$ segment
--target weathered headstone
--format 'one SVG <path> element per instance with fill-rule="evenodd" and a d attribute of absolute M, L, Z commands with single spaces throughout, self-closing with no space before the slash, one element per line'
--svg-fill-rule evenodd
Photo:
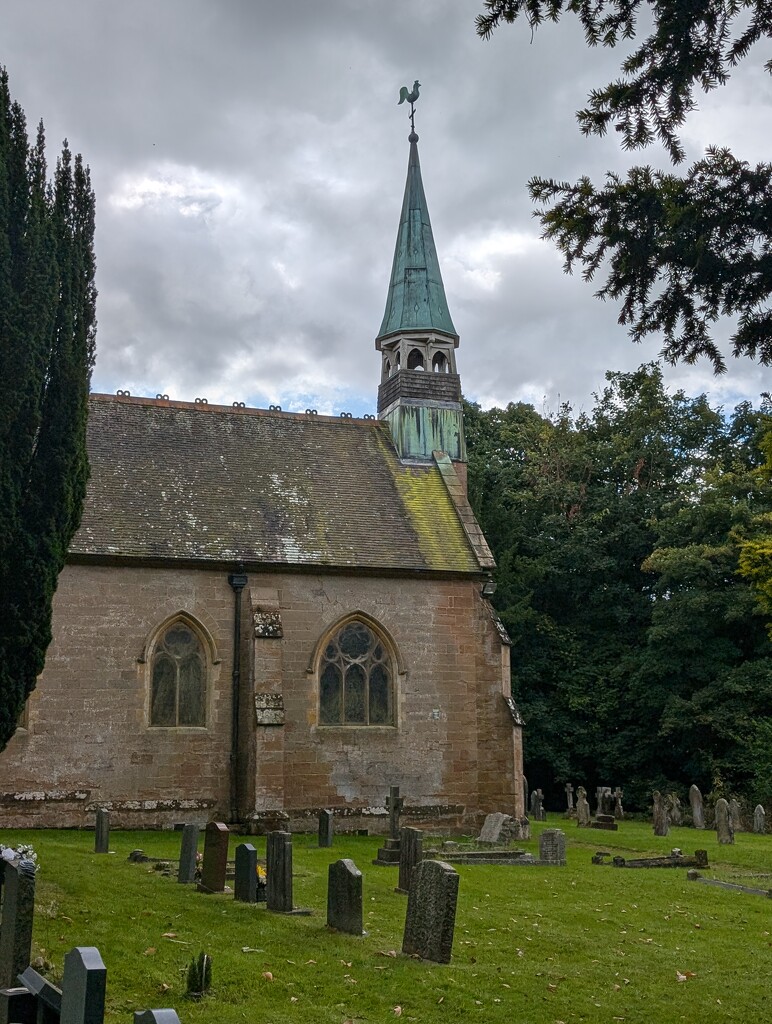
<path fill-rule="evenodd" d="M 720 798 L 716 801 L 715 808 L 715 824 L 717 835 L 718 844 L 727 845 L 734 843 L 734 832 L 729 811 L 729 805 L 724 798 Z"/>
<path fill-rule="evenodd" d="M 206 825 L 201 876 L 199 887 L 201 891 L 212 893 L 224 891 L 226 876 L 229 836 L 229 828 L 222 822 L 210 822 Z"/>
<path fill-rule="evenodd" d="M 546 820 L 546 813 L 543 804 L 544 799 L 542 790 L 539 788 L 532 792 L 531 796 L 530 815 L 531 819 L 537 821 L 542 821 Z"/>
<path fill-rule="evenodd" d="M 660 836 L 667 836 L 669 832 L 669 820 L 665 801 L 659 791 L 653 791 L 653 830 L 655 835 Z"/>
<path fill-rule="evenodd" d="M 522 783 L 523 805 L 523 811 L 526 816 L 529 811 L 529 789 L 527 777 L 523 774 L 521 778 Z"/>
<path fill-rule="evenodd" d="M 0 922 L 0 988 L 16 987 L 17 976 L 27 968 L 30 962 L 33 925 L 35 888 L 35 864 L 28 860 L 16 862 L 6 862 L 2 865 L 4 872 L 2 892 L 3 896 L 3 910 Z"/>
<path fill-rule="evenodd" d="M 162 1009 L 153 1009 L 142 1011 L 135 1011 L 133 1017 L 133 1024 L 180 1024 L 178 1015 L 176 1011 L 168 1008 Z"/>
<path fill-rule="evenodd" d="M 237 901 L 248 903 L 257 903 L 257 851 L 251 843 L 242 843 L 237 846 L 235 852 L 235 867 L 234 896 Z"/>
<path fill-rule="evenodd" d="M 705 824 L 702 793 L 695 784 L 691 784 L 689 792 L 689 797 L 692 813 L 693 826 L 697 829 L 705 829 Z"/>
<path fill-rule="evenodd" d="M 544 829 L 539 838 L 539 859 L 544 865 L 566 866 L 566 840 L 565 833 L 560 829 Z"/>
<path fill-rule="evenodd" d="M 569 782 L 564 787 L 566 792 L 567 804 L 566 817 L 573 817 L 575 813 L 573 792 L 574 793 L 573 785 Z"/>
<path fill-rule="evenodd" d="M 329 866 L 328 875 L 327 925 L 340 931 L 358 935 L 363 935 L 363 915 L 362 874 L 351 859 L 340 859 Z"/>
<path fill-rule="evenodd" d="M 624 820 L 624 811 L 622 803 L 623 794 L 622 790 L 618 785 L 614 791 L 614 800 L 615 800 L 613 813 L 616 820 Z"/>
<path fill-rule="evenodd" d="M 496 845 L 510 842 L 516 829 L 514 819 L 509 815 L 499 812 L 487 814 L 480 833 L 477 842 L 484 845 Z"/>
<path fill-rule="evenodd" d="M 604 786 L 596 790 L 598 808 L 596 817 L 601 815 L 614 817 L 616 802 L 610 787 Z"/>
<path fill-rule="evenodd" d="M 729 814 L 732 828 L 735 833 L 743 831 L 741 821 L 741 810 L 739 801 L 734 797 L 729 800 Z"/>
<path fill-rule="evenodd" d="M 431 860 L 421 862 L 414 870 L 410 885 L 402 948 L 403 953 L 440 963 L 450 963 L 460 876 L 448 863 Z"/>
<path fill-rule="evenodd" d="M 324 809 L 319 813 L 318 824 L 318 844 L 320 848 L 329 848 L 332 846 L 333 832 L 333 811 Z"/>
<path fill-rule="evenodd" d="M 183 826 L 182 833 L 178 874 L 178 883 L 189 884 L 195 881 L 195 875 L 197 863 L 197 854 L 199 831 L 198 825 L 188 823 Z"/>
<path fill-rule="evenodd" d="M 423 831 L 409 827 L 403 827 L 400 831 L 400 853 L 398 886 L 396 891 L 407 894 L 409 891 L 413 868 L 422 860 L 423 852 L 422 848 L 423 838 Z"/>
<path fill-rule="evenodd" d="M 60 1024 L 103 1024 L 105 1008 L 106 969 L 98 950 L 94 947 L 75 947 L 65 955 L 63 976 Z"/>
<path fill-rule="evenodd" d="M 266 901 L 268 910 L 281 913 L 290 913 L 293 909 L 292 848 L 292 837 L 290 833 L 282 831 L 275 831 L 268 834 L 266 850 L 266 866 L 267 884 Z"/>
<path fill-rule="evenodd" d="M 404 799 L 400 797 L 400 791 L 399 786 L 391 786 L 389 792 L 386 804 L 389 814 L 389 835 L 391 839 L 399 839 L 400 820 L 400 816 L 404 803 Z"/>
<path fill-rule="evenodd" d="M 576 807 L 577 813 L 577 827 L 589 827 L 591 818 L 590 807 L 586 794 L 586 790 L 583 786 L 579 786 L 577 790 L 577 803 Z"/>
<path fill-rule="evenodd" d="M 677 793 L 672 792 L 666 796 L 666 808 L 670 823 L 679 828 L 683 824 L 683 820 L 680 799 Z"/>
<path fill-rule="evenodd" d="M 101 808 L 96 811 L 95 840 L 95 853 L 105 854 L 109 852 L 109 842 L 110 824 L 109 811 Z"/>
<path fill-rule="evenodd" d="M 753 829 L 754 833 L 759 834 L 766 834 L 765 808 L 759 803 L 754 810 Z"/>

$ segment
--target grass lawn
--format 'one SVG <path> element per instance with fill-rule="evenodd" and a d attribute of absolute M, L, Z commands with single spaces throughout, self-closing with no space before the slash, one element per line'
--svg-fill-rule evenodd
<path fill-rule="evenodd" d="M 40 858 L 34 938 L 35 950 L 61 972 L 64 953 L 75 945 L 96 945 L 107 966 L 108 1022 L 128 1021 L 134 1009 L 174 1006 L 184 1024 L 295 1024 L 393 1021 L 445 1022 L 468 1021 L 543 1024 L 579 1021 L 645 1023 L 739 1021 L 745 1024 L 772 1020 L 772 900 L 688 882 L 684 869 L 628 870 L 590 864 L 591 855 L 602 848 L 628 855 L 663 855 L 678 845 L 686 855 L 707 848 L 711 868 L 704 875 L 766 889 L 772 888 L 772 836 L 737 834 L 735 846 L 719 847 L 713 832 L 674 828 L 668 838 L 655 837 L 649 824 L 624 821 L 617 833 L 583 830 L 553 814 L 545 827 L 565 827 L 569 842 L 567 868 L 459 866 L 461 878 L 452 963 L 443 967 L 400 955 L 406 897 L 394 892 L 398 870 L 372 866 L 379 838 L 335 836 L 333 849 L 317 849 L 315 835 L 294 836 L 294 904 L 314 910 L 311 917 L 285 917 L 233 901 L 232 895 L 204 895 L 126 857 L 136 847 L 153 857 L 178 856 L 180 832 L 111 832 L 111 855 L 94 855 L 92 832 L 0 830 L 0 843 L 31 842 Z M 327 864 L 341 857 L 351 857 L 364 874 L 365 938 L 331 933 L 325 928 Z M 213 959 L 212 992 L 198 1002 L 185 997 L 186 964 L 203 949 Z M 536 838 L 521 846 L 537 854 Z M 252 839 L 263 857 L 265 839 Z M 241 838 L 231 838 L 231 856 Z"/>

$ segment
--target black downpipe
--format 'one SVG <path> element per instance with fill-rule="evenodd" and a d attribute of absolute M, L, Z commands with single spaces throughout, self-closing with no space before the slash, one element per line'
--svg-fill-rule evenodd
<path fill-rule="evenodd" d="M 232 717 L 230 763 L 230 821 L 235 824 L 238 820 L 238 773 L 240 682 L 241 668 L 241 598 L 242 592 L 248 581 L 246 574 L 240 572 L 229 574 L 228 582 L 234 592 L 234 620 L 232 686 Z"/>

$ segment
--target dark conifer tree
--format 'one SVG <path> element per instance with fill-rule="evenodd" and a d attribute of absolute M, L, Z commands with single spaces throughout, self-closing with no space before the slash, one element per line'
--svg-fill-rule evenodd
<path fill-rule="evenodd" d="M 24 112 L 10 97 L 7 71 L 0 67 L 0 751 L 6 746 L 43 665 L 50 638 L 52 600 L 71 538 L 79 524 L 88 474 L 85 440 L 88 396 L 95 344 L 94 229 L 94 199 L 88 172 L 79 155 L 73 160 L 66 141 L 52 183 L 47 182 L 44 133 L 41 123 L 34 146 L 29 143 Z"/>

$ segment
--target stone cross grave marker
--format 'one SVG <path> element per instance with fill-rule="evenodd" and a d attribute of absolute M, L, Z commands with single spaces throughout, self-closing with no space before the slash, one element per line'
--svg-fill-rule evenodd
<path fill-rule="evenodd" d="M 692 813 L 693 826 L 697 829 L 705 829 L 705 824 L 703 802 L 702 794 L 698 787 L 694 784 L 692 784 L 689 791 L 689 797 Z"/>
<path fill-rule="evenodd" d="M 222 822 L 210 822 L 206 825 L 201 877 L 198 890 L 205 892 L 223 892 L 225 888 L 229 837 L 229 828 Z"/>
<path fill-rule="evenodd" d="M 329 848 L 332 846 L 333 834 L 333 811 L 324 809 L 319 813 L 318 826 L 318 846 L 321 848 Z"/>
<path fill-rule="evenodd" d="M 3 897 L 3 910 L 0 922 L 0 988 L 11 988 L 17 985 L 17 976 L 27 968 L 30 962 L 33 924 L 35 889 L 35 864 L 28 860 L 22 860 L 17 863 L 3 862 L 4 875 L 2 891 Z"/>
<path fill-rule="evenodd" d="M 104 1018 L 106 979 L 106 969 L 98 950 L 94 947 L 75 947 L 65 955 L 63 978 L 60 1024 L 102 1024 Z"/>
<path fill-rule="evenodd" d="M 759 834 L 766 834 L 765 808 L 759 803 L 755 808 L 754 812 L 753 829 L 754 833 Z"/>
<path fill-rule="evenodd" d="M 409 892 L 413 868 L 422 860 L 423 852 L 422 848 L 423 834 L 421 830 L 409 827 L 403 827 L 400 831 L 400 855 L 398 885 L 395 891 L 405 894 Z"/>
<path fill-rule="evenodd" d="M 729 802 L 729 814 L 733 830 L 736 833 L 742 831 L 741 818 L 741 810 L 739 802 L 736 798 L 732 797 Z"/>
<path fill-rule="evenodd" d="M 237 901 L 248 903 L 257 903 L 257 852 L 255 846 L 249 843 L 242 843 L 237 846 L 235 852 L 235 869 L 234 896 Z"/>
<path fill-rule="evenodd" d="M 715 824 L 717 835 L 718 844 L 727 845 L 734 843 L 734 831 L 729 810 L 729 805 L 724 798 L 720 798 L 716 801 L 715 808 Z"/>
<path fill-rule="evenodd" d="M 566 840 L 565 833 L 560 829 L 544 829 L 539 838 L 539 859 L 543 864 L 553 866 L 566 866 Z"/>
<path fill-rule="evenodd" d="M 616 820 L 624 820 L 624 810 L 622 805 L 623 791 L 618 785 L 615 789 L 613 794 L 615 802 L 614 807 L 614 816 Z"/>
<path fill-rule="evenodd" d="M 589 827 L 591 818 L 589 801 L 587 799 L 586 790 L 583 786 L 579 786 L 577 790 L 577 827 Z"/>
<path fill-rule="evenodd" d="M 573 816 L 574 808 L 574 799 L 573 794 L 574 792 L 573 785 L 569 782 L 564 786 L 567 800 L 567 816 Z"/>
<path fill-rule="evenodd" d="M 266 901 L 268 910 L 281 913 L 290 913 L 293 909 L 292 848 L 292 837 L 290 833 L 282 831 L 275 831 L 268 834 L 266 850 L 266 870 L 267 880 Z"/>
<path fill-rule="evenodd" d="M 101 808 L 96 811 L 95 840 L 95 853 L 106 854 L 109 852 L 109 840 L 110 824 L 109 811 Z"/>
<path fill-rule="evenodd" d="M 660 836 L 667 836 L 669 832 L 669 820 L 665 801 L 659 791 L 653 791 L 653 830 L 655 835 Z"/>
<path fill-rule="evenodd" d="M 336 861 L 328 867 L 327 925 L 334 929 L 356 935 L 363 935 L 363 885 L 362 874 L 352 860 L 346 858 Z"/>
<path fill-rule="evenodd" d="M 189 884 L 195 881 L 199 828 L 196 824 L 189 823 L 184 825 L 182 832 L 178 877 L 178 883 Z"/>
<path fill-rule="evenodd" d="M 389 795 L 386 802 L 386 806 L 389 812 L 389 835 L 391 839 L 398 839 L 400 826 L 399 822 L 400 816 L 404 803 L 404 799 L 400 797 L 400 791 L 399 786 L 392 786 L 389 791 Z"/>
<path fill-rule="evenodd" d="M 417 865 L 411 878 L 402 947 L 403 953 L 440 963 L 449 963 L 451 958 L 459 882 L 459 874 L 448 864 L 441 861 L 427 860 Z"/>

